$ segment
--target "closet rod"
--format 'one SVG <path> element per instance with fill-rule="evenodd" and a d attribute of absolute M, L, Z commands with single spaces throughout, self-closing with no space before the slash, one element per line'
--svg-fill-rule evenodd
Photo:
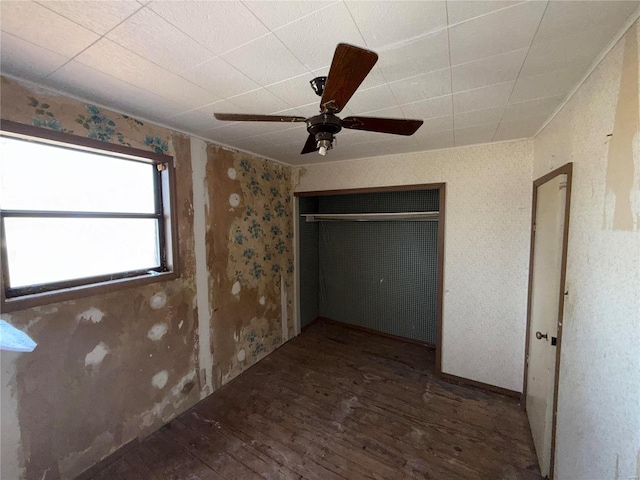
<path fill-rule="evenodd" d="M 373 213 L 351 214 L 302 214 L 301 217 L 305 217 L 307 222 L 338 221 L 438 221 L 439 212 L 405 212 L 401 213 Z"/>

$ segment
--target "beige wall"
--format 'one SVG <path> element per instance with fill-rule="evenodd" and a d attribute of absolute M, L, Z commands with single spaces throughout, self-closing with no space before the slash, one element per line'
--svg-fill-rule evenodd
<path fill-rule="evenodd" d="M 2 314 L 2 318 L 30 335 L 39 344 L 32 353 L 0 352 L 2 454 L 0 477 L 6 479 L 72 478 L 131 440 L 152 432 L 276 349 L 292 335 L 293 242 L 290 168 L 269 161 L 224 149 L 112 111 L 2 78 L 2 118 L 143 149 L 165 150 L 176 158 L 176 191 L 181 277 L 175 280 Z"/>
<path fill-rule="evenodd" d="M 556 462 L 557 480 L 588 480 L 640 478 L 640 159 L 638 57 L 638 26 L 637 22 L 608 55 L 556 117 L 535 139 L 534 179 L 568 162 L 573 162 L 573 184 L 567 270 L 567 301 L 565 310 L 559 392 Z"/>
<path fill-rule="evenodd" d="M 300 169 L 300 181 L 296 191 L 305 191 L 446 182 L 446 209 L 443 328 L 443 372 L 516 391 L 522 390 L 528 271 L 531 190 L 532 141 L 520 141 L 490 145 L 312 165 Z"/>

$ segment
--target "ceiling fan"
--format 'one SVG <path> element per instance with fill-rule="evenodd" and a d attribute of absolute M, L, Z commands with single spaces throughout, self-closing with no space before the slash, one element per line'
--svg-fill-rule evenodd
<path fill-rule="evenodd" d="M 316 151 L 323 155 L 333 148 L 334 135 L 344 128 L 402 135 L 408 136 L 414 134 L 423 123 L 423 120 L 415 120 L 354 116 L 341 119 L 335 115 L 342 110 L 378 60 L 377 54 L 371 51 L 343 43 L 337 45 L 328 76 L 315 78 L 310 82 L 316 94 L 322 97 L 320 103 L 320 114 L 309 118 L 291 116 L 215 113 L 215 119 L 226 121 L 298 122 L 306 122 L 309 135 L 300 154 L 304 154 Z"/>

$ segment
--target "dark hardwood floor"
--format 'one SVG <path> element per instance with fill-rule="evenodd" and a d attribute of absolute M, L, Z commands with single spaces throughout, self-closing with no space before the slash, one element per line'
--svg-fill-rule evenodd
<path fill-rule="evenodd" d="M 513 398 L 439 380 L 433 375 L 434 352 L 422 346 L 387 338 L 329 323 L 317 323 L 221 389 L 146 439 L 94 475 L 94 480 L 129 479 L 338 479 L 415 479 L 534 480 L 540 476 L 525 414 Z"/>

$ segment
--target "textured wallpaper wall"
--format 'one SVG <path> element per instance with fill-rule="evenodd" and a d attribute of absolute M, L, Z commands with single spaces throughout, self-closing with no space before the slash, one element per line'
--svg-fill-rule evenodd
<path fill-rule="evenodd" d="M 565 309 L 559 391 L 556 462 L 556 478 L 560 480 L 640 478 L 640 161 L 639 42 L 640 28 L 637 21 L 601 63 L 557 116 L 535 139 L 534 179 L 568 162 L 574 162 L 567 272 L 567 295 Z"/>
<path fill-rule="evenodd" d="M 507 143 L 313 165 L 299 168 L 300 180 L 297 191 L 308 191 L 446 182 L 446 206 L 443 329 L 443 372 L 521 392 L 522 384 L 526 317 L 531 191 L 531 174 L 533 149 L 531 140 Z"/>
<path fill-rule="evenodd" d="M 2 118 L 113 143 L 175 155 L 181 277 L 175 280 L 4 314 L 1 318 L 27 332 L 39 345 L 32 353 L 1 352 L 2 452 L 0 477 L 10 479 L 72 478 L 132 439 L 155 430 L 281 345 L 292 330 L 293 242 L 290 169 L 259 158 L 230 151 L 109 110 L 2 78 Z"/>

